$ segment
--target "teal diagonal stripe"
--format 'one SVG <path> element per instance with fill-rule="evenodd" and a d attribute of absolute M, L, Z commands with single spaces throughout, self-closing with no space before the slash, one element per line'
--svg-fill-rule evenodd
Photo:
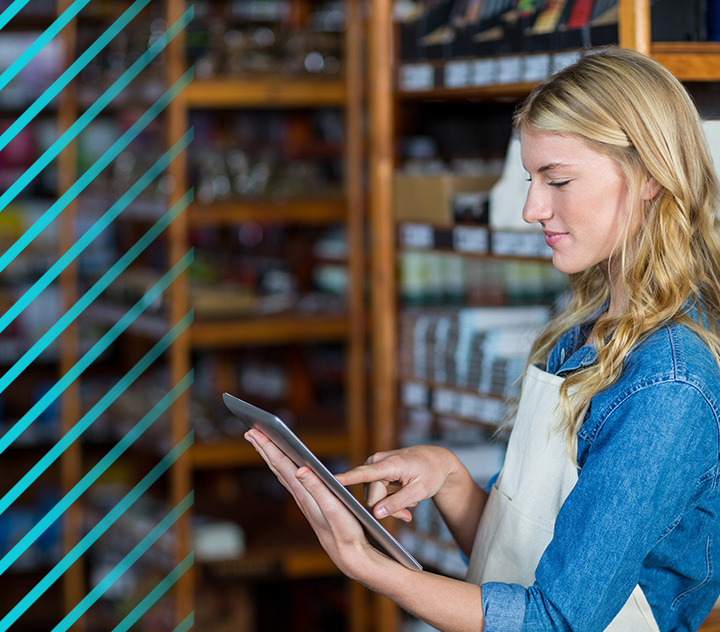
<path fill-rule="evenodd" d="M 122 499 L 60 562 L 0 621 L 0 632 L 4 632 L 89 548 L 139 497 L 147 491 L 150 487 L 193 443 L 193 432 L 191 431 L 172 451 Z"/>
<path fill-rule="evenodd" d="M 6 268 L 43 229 L 47 227 L 67 206 L 80 193 L 118 156 L 145 128 L 191 81 L 193 77 L 193 72 L 191 68 L 154 104 L 131 127 L 102 157 L 89 169 L 30 227 L 26 231 L 0 258 L 0 272 Z M 0 203 L 0 211 L 5 207 Z"/>
<path fill-rule="evenodd" d="M 190 130 L 163 156 L 92 226 L 34 284 L 0 317 L 0 333 L 4 330 L 19 314 L 83 252 L 120 214 L 192 141 L 193 132 Z M 171 214 L 173 220 L 193 199 L 193 189 L 189 190 L 175 206 Z M 27 363 L 45 350 L 45 346 L 40 345 L 36 354 L 28 359 L 23 359 L 19 364 L 25 364 L 19 370 L 24 369 Z M 0 380 L 0 393 L 4 390 L 9 382 Z M 166 217 L 159 222 L 166 228 Z M 136 252 L 134 259 L 139 253 L 136 246 L 130 250 Z M 53 338 L 48 340 L 47 344 L 52 343 Z"/>
<path fill-rule="evenodd" d="M 0 196 L 0 211 L 22 191 L 32 179 L 38 175 L 102 110 L 108 104 L 166 47 L 167 43 L 179 34 L 189 23 L 193 16 L 192 6 L 178 21 L 169 28 L 167 32 L 154 43 L 150 47 L 106 92 L 63 133 L 23 175 Z M 170 100 L 176 96 L 182 88 L 171 90 Z"/>
<path fill-rule="evenodd" d="M 124 331 L 128 328 L 140 314 L 191 264 L 193 256 L 191 250 L 117 322 L 41 399 L 0 439 L 0 454 L 4 451 L 61 393 Z M 192 319 L 192 311 L 180 321 L 188 326 Z"/>
<path fill-rule="evenodd" d="M 174 632 L 186 632 L 192 628 L 194 624 L 194 612 L 191 612 L 186 619 L 182 622 L 175 628 Z M 115 632 L 119 630 L 119 626 L 112 631 Z"/>
<path fill-rule="evenodd" d="M 164 519 L 160 521 L 124 559 L 113 568 L 57 626 L 51 632 L 64 632 L 77 621 L 79 617 L 109 589 L 180 517 L 193 504 L 194 492 L 190 492 Z M 187 567 L 192 565 L 191 559 Z M 147 607 L 153 604 L 149 603 Z"/>
<path fill-rule="evenodd" d="M 64 87 L 85 68 L 90 61 L 95 58 L 102 49 L 148 4 L 151 0 L 136 0 L 98 39 L 79 56 L 45 92 L 4 132 L 0 136 L 0 150 L 4 148 L 51 100 L 57 96 Z"/>
<path fill-rule="evenodd" d="M 144 416 L 142 420 L 117 443 L 37 524 L 0 560 L 0 575 L 59 518 L 112 464 L 164 413 L 193 382 L 193 372 L 191 371 Z"/>
<path fill-rule="evenodd" d="M 192 200 L 192 190 L 186 194 L 115 264 L 82 297 L 0 378 L 0 393 L 4 391 L 24 369 L 46 349 L 66 328 L 73 321 L 123 272 L 170 224 L 188 205 Z"/>
<path fill-rule="evenodd" d="M 149 608 L 153 606 L 182 575 L 193 565 L 194 559 L 194 554 L 192 551 L 181 563 L 177 565 L 173 571 L 154 588 L 123 620 L 120 624 L 113 629 L 113 632 L 127 632 L 133 624 L 137 622 L 145 613 Z M 194 617 L 193 612 L 176 628 L 176 632 L 180 630 L 187 630 L 192 626 Z M 180 627 L 186 625 L 188 627 Z"/>
<path fill-rule="evenodd" d="M 186 330 L 192 321 L 192 315 L 188 314 L 159 341 L 97 404 L 44 455 L 0 500 L 0 513 L 4 512 L 19 496 L 25 490 L 64 452 L 71 443 L 78 439 L 83 432 L 157 359 L 162 355 L 177 338 L 182 333 Z"/>
<path fill-rule="evenodd" d="M 29 0 L 14 0 L 0 15 L 0 29 L 4 28 L 11 19 L 27 4 Z"/>
<path fill-rule="evenodd" d="M 76 0 L 73 4 L 65 10 L 61 14 L 46 31 L 41 34 L 36 41 L 26 49 L 0 76 L 0 89 L 4 88 L 9 82 L 13 78 L 26 66 L 28 62 L 58 34 L 77 14 L 82 8 L 88 4 L 90 0 Z"/>

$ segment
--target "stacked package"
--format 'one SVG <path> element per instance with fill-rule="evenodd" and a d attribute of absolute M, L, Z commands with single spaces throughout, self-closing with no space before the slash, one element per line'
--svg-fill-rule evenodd
<path fill-rule="evenodd" d="M 427 310 L 406 310 L 400 318 L 399 372 L 402 380 L 401 401 L 405 407 L 418 409 L 427 408 L 435 413 L 490 423 L 501 422 L 505 402 L 517 398 L 521 377 L 526 365 L 532 343 L 549 318 L 549 309 L 544 306 L 526 307 L 494 307 Z"/>

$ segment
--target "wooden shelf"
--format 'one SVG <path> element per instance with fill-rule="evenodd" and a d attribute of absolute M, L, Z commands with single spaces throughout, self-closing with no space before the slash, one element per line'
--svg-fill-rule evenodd
<path fill-rule="evenodd" d="M 651 56 L 663 65 L 682 81 L 717 81 L 720 67 L 720 42 L 662 42 L 652 44 L 651 51 Z"/>
<path fill-rule="evenodd" d="M 195 443 L 191 451 L 191 460 L 192 466 L 195 470 L 206 469 L 213 469 L 231 467 L 260 466 L 263 462 L 260 456 L 248 442 L 242 439 L 236 440 L 232 439 L 215 444 Z M 303 437 L 304 443 L 320 458 L 335 456 L 339 454 L 347 454 L 349 450 L 349 436 L 344 435 L 311 434 Z"/>
<path fill-rule="evenodd" d="M 265 224 L 286 223 L 318 225 L 338 223 L 347 220 L 347 202 L 342 199 L 291 199 L 284 200 L 233 201 L 209 204 L 194 203 L 188 208 L 188 219 L 190 227 L 201 227 L 230 225 L 245 222 L 256 222 Z"/>
<path fill-rule="evenodd" d="M 720 608 L 714 608 L 709 614 L 705 621 L 699 629 L 699 632 L 720 632 Z"/>
<path fill-rule="evenodd" d="M 345 107 L 347 96 L 347 90 L 344 80 L 295 79 L 275 77 L 270 78 L 222 78 L 194 81 L 184 92 L 184 101 L 188 107 L 197 109 L 204 108 L 241 108 L 260 107 L 264 108 L 309 107 Z"/>
<path fill-rule="evenodd" d="M 350 330 L 348 319 L 344 316 L 284 316 L 282 317 L 268 317 L 249 320 L 195 322 L 191 329 L 191 344 L 195 347 L 211 348 L 232 345 L 245 345 L 282 344 L 308 342 L 320 342 L 346 340 Z"/>

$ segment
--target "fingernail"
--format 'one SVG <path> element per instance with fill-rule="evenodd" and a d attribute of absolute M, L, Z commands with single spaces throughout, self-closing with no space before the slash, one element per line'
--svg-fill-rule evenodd
<path fill-rule="evenodd" d="M 376 512 L 377 517 L 380 518 L 385 518 L 388 514 L 388 510 L 384 507 L 379 507 Z"/>

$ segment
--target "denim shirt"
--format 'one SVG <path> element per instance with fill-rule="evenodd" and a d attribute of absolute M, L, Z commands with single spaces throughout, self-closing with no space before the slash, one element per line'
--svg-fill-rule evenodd
<path fill-rule="evenodd" d="M 578 481 L 557 515 L 554 536 L 537 566 L 535 583 L 528 589 L 516 584 L 488 583 L 482 585 L 486 632 L 509 632 L 555 630 L 604 631 L 624 604 L 637 583 L 642 588 L 661 631 L 697 630 L 720 594 L 720 504 L 719 471 L 720 371 L 714 358 L 700 338 L 684 326 L 672 323 L 658 330 L 633 349 L 625 361 L 620 380 L 594 397 L 577 438 Z M 565 333 L 549 356 L 547 371 L 563 377 L 597 360 L 594 344 L 583 345 L 589 329 L 577 327 Z"/>

